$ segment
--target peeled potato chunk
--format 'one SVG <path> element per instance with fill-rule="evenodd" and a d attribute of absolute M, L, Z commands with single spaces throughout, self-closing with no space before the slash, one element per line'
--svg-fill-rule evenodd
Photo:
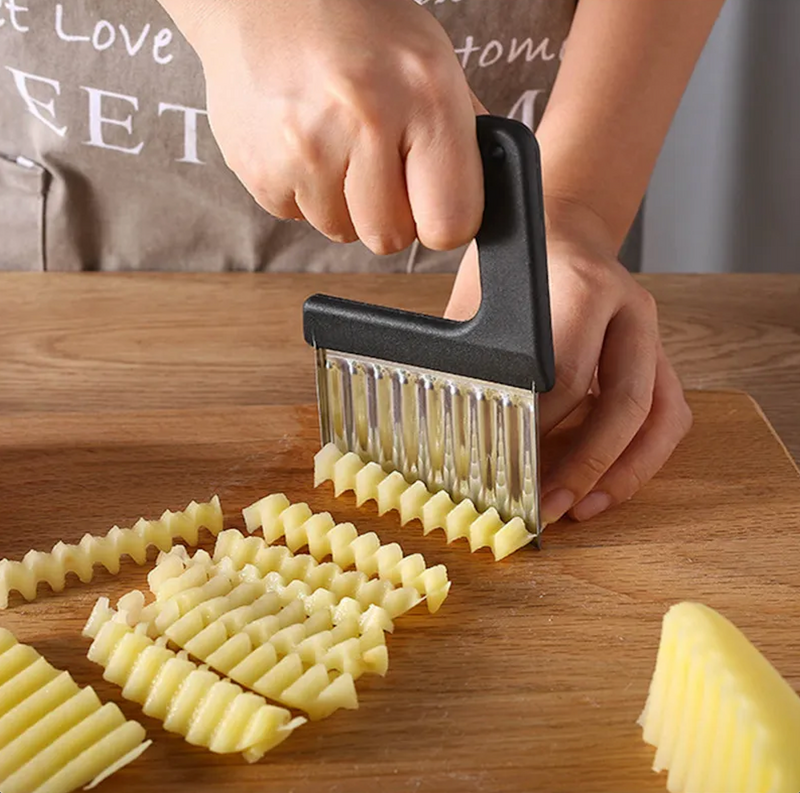
<path fill-rule="evenodd" d="M 645 741 L 657 748 L 653 770 L 668 771 L 667 786 L 670 793 L 787 793 L 800 790 L 800 698 L 769 662 L 730 621 L 706 606 L 687 602 L 673 606 L 664 617 L 655 671 L 647 702 L 639 721 Z"/>

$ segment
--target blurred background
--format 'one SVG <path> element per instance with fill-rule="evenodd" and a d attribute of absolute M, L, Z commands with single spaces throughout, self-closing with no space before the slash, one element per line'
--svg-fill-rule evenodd
<path fill-rule="evenodd" d="M 800 45 L 800 0 L 727 0 L 678 112 L 652 180 L 644 210 L 641 270 L 648 272 L 800 272 Z"/>

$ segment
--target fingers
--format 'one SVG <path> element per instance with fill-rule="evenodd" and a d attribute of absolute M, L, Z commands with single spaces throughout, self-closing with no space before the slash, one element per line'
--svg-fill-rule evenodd
<path fill-rule="evenodd" d="M 470 140 L 459 146 L 430 146 L 418 138 L 403 164 L 399 150 L 386 140 L 360 140 L 353 149 L 345 176 L 341 167 L 329 166 L 324 158 L 306 164 L 294 194 L 297 210 L 318 230 L 334 241 L 349 242 L 359 239 L 376 254 L 383 255 L 397 252 L 408 247 L 417 236 L 423 245 L 434 250 L 449 250 L 471 241 L 476 234 L 482 218 L 483 204 L 482 168 L 472 116 Z M 291 212 L 291 204 L 287 201 L 280 211 Z"/>
<path fill-rule="evenodd" d="M 383 127 L 380 120 L 356 125 L 329 112 L 310 122 L 290 116 L 281 123 L 279 140 L 272 151 L 244 158 L 235 169 L 261 206 L 280 219 L 304 217 L 312 226 L 334 241 L 349 242 L 359 239 L 376 254 L 392 254 L 407 247 L 418 237 L 422 244 L 436 250 L 452 249 L 471 241 L 479 228 L 483 210 L 483 172 L 475 128 L 475 112 L 466 89 L 462 97 L 441 99 L 428 113 L 421 113 L 404 128 Z"/>
<path fill-rule="evenodd" d="M 331 240 L 337 242 L 346 243 L 355 241 L 358 237 L 353 225 L 343 193 L 341 180 L 321 180 L 298 190 L 296 200 L 301 215 L 315 228 Z"/>
<path fill-rule="evenodd" d="M 414 221 L 406 190 L 404 168 L 398 148 L 383 141 L 370 139 L 361 143 L 352 157 L 344 185 L 344 194 L 352 223 L 358 237 L 370 250 L 379 255 L 391 254 L 405 249 L 414 241 L 416 233 Z"/>
<path fill-rule="evenodd" d="M 342 242 L 352 242 L 358 238 L 351 218 L 344 191 L 345 176 L 348 166 L 345 153 L 335 150 L 328 150 L 324 144 L 306 140 L 302 143 L 303 157 L 297 162 L 302 162 L 295 177 L 295 200 L 301 213 L 312 226 L 333 241 Z"/>
<path fill-rule="evenodd" d="M 416 227 L 416 234 L 422 244 L 431 250 L 450 250 L 470 242 L 476 235 L 482 219 L 483 207 L 483 171 L 475 128 L 475 116 L 471 106 L 466 104 L 466 114 L 438 125 L 427 119 L 422 128 L 412 134 L 405 162 L 407 192 Z"/>
<path fill-rule="evenodd" d="M 351 242 L 357 238 L 344 195 L 345 174 L 347 170 L 349 147 L 342 144 L 340 135 L 331 135 L 329 139 L 315 132 L 293 115 L 286 115 L 276 126 L 275 137 L 269 140 L 267 145 L 255 146 L 252 142 L 225 156 L 226 162 L 262 208 L 278 219 L 306 220 L 323 234 L 336 241 Z"/>
<path fill-rule="evenodd" d="M 315 228 L 334 241 L 349 242 L 359 239 L 376 254 L 383 255 L 397 252 L 407 247 L 418 237 L 426 247 L 439 250 L 455 248 L 473 239 L 480 224 L 483 207 L 482 169 L 472 115 L 469 143 L 463 142 L 467 157 L 454 146 L 427 146 L 424 135 L 417 138 L 404 163 L 399 149 L 390 141 L 373 137 L 357 140 L 349 154 L 349 162 L 342 164 L 343 154 L 320 151 L 310 152 L 306 142 L 304 160 L 289 175 L 278 174 L 270 180 L 270 190 L 255 194 L 260 204 L 278 218 L 304 217 Z M 281 184 L 295 184 L 294 188 L 280 188 Z"/>
<path fill-rule="evenodd" d="M 305 218 L 296 203 L 294 190 L 290 187 L 280 191 L 273 190 L 267 191 L 254 182 L 248 183 L 244 178 L 239 177 L 256 202 L 268 213 L 281 220 L 301 220 Z"/>
<path fill-rule="evenodd" d="M 427 102 L 420 111 L 400 123 L 367 114 L 355 120 L 338 105 L 307 118 L 293 111 L 282 118 L 274 145 L 263 151 L 245 147 L 229 164 L 262 207 L 278 218 L 303 218 L 328 238 L 342 243 L 359 239 L 376 254 L 392 254 L 409 246 L 417 238 L 430 249 L 449 250 L 472 241 L 479 227 L 483 210 L 483 170 L 477 142 L 474 105 L 459 69 L 457 81 L 447 89 L 433 82 L 427 89 Z"/>
<path fill-rule="evenodd" d="M 587 520 L 599 513 L 605 505 L 610 506 L 628 500 L 656 474 L 666 462 L 691 427 L 692 415 L 678 377 L 661 348 L 659 352 L 651 412 L 633 441 L 595 486 L 593 492 L 575 506 L 570 515 L 577 520 Z"/>
<path fill-rule="evenodd" d="M 612 504 L 610 494 L 595 490 L 596 485 L 623 453 L 641 428 L 651 411 L 658 356 L 658 330 L 655 305 L 648 293 L 642 292 L 623 306 L 608 325 L 598 368 L 598 378 L 601 388 L 595 407 L 587 421 L 585 431 L 576 445 L 549 476 L 543 486 L 544 499 L 542 505 L 543 518 L 547 523 L 555 520 L 592 493 L 590 504 L 598 513 Z M 586 385 L 587 392 L 594 374 L 590 371 Z"/>

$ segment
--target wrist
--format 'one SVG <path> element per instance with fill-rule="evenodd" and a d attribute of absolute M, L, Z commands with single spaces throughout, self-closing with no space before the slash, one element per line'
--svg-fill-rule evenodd
<path fill-rule="evenodd" d="M 627 173 L 598 161 L 600 151 L 582 152 L 586 144 L 572 139 L 554 121 L 547 125 L 547 113 L 536 133 L 541 152 L 543 188 L 547 203 L 553 204 L 553 217 L 567 216 L 570 221 L 576 216 L 596 237 L 606 239 L 615 256 L 622 245 L 639 208 L 646 184 L 640 188 L 637 180 L 632 180 Z"/>
<path fill-rule="evenodd" d="M 544 192 L 544 203 L 545 225 L 548 243 L 552 247 L 560 242 L 577 243 L 582 247 L 594 251 L 597 255 L 616 259 L 619 247 L 616 241 L 614 233 L 606 220 L 591 204 L 571 195 Z"/>

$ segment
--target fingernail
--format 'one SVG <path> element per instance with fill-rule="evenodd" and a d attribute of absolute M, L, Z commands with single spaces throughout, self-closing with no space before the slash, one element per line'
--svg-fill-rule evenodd
<path fill-rule="evenodd" d="M 575 501 L 575 497 L 573 493 L 565 489 L 560 489 L 547 494 L 542 501 L 541 510 L 541 516 L 544 524 L 550 524 L 555 522 L 561 518 L 565 513 L 571 509 Z"/>
<path fill-rule="evenodd" d="M 578 521 L 586 521 L 605 511 L 612 505 L 613 501 L 611 497 L 606 493 L 600 491 L 596 491 L 589 494 L 576 505 L 572 511 L 573 518 Z"/>

